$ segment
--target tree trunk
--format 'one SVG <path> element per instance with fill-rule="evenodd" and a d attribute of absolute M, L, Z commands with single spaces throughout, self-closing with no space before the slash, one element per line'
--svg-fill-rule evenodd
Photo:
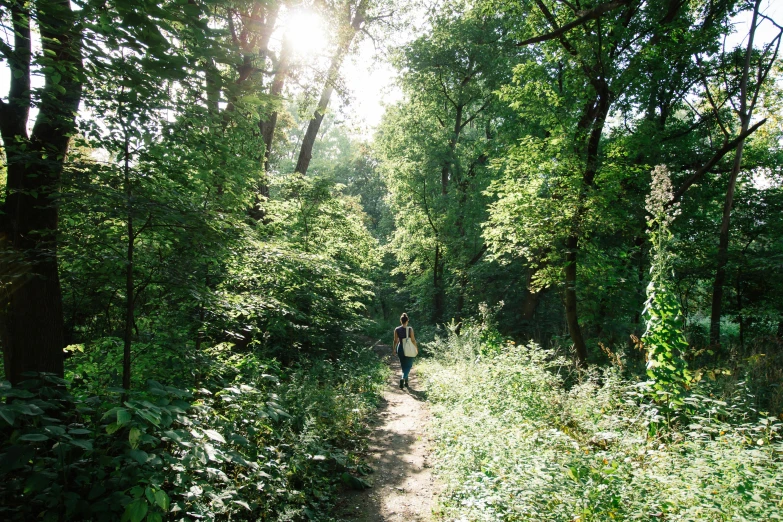
<path fill-rule="evenodd" d="M 433 312 L 432 319 L 434 324 L 442 323 L 445 313 L 445 290 L 442 279 L 442 262 L 441 257 L 440 244 L 436 242 L 435 251 L 435 255 L 433 271 L 433 285 L 434 289 L 433 306 Z"/>
<path fill-rule="evenodd" d="M 318 105 L 303 137 L 297 163 L 294 171 L 303 175 L 307 173 L 312 156 L 312 152 L 316 138 L 326 111 L 327 106 L 334 89 L 334 83 L 339 66 L 336 56 L 331 66 L 326 85 L 324 87 Z"/>
<path fill-rule="evenodd" d="M 710 344 L 716 346 L 720 346 L 720 322 L 722 311 L 723 288 L 726 277 L 726 267 L 728 263 L 728 252 L 730 229 L 730 218 L 737 179 L 739 172 L 744 145 L 744 141 L 738 145 L 725 199 L 719 239 L 716 273 L 713 285 L 713 289 L 710 328 Z M 743 123 L 743 132 L 747 125 Z"/>
<path fill-rule="evenodd" d="M 525 297 L 521 317 L 522 321 L 529 324 L 533 321 L 540 297 L 543 293 L 543 289 L 532 291 L 528 288 L 525 293 Z"/>
<path fill-rule="evenodd" d="M 739 335 L 740 349 L 744 354 L 745 342 L 745 324 L 743 312 L 742 285 L 742 271 L 738 269 L 736 287 L 739 328 Z"/>
<path fill-rule="evenodd" d="M 566 242 L 566 246 L 567 250 L 566 255 L 565 278 L 566 285 L 565 292 L 565 299 L 566 317 L 570 335 L 575 347 L 577 359 L 577 365 L 581 367 L 586 366 L 587 352 L 585 344 L 578 321 L 576 284 L 577 276 L 577 258 L 578 238 L 574 236 L 570 236 Z"/>
<path fill-rule="evenodd" d="M 730 219 L 737 179 L 740 172 L 745 139 L 741 138 L 737 146 L 724 204 L 718 248 L 716 273 L 713 288 L 710 327 L 710 343 L 715 346 L 720 346 L 720 324 L 722 309 L 723 288 L 726 277 L 726 268 L 728 261 L 728 254 L 730 223 Z M 756 92 L 749 107 L 748 104 L 748 82 L 753 51 L 753 44 L 761 0 L 756 0 L 748 38 L 742 76 L 740 86 L 740 100 L 739 117 L 741 122 L 740 137 L 747 133 L 759 90 L 762 85 L 756 85 Z M 758 68 L 762 68 L 761 62 Z"/>
<path fill-rule="evenodd" d="M 578 320 L 576 287 L 579 232 L 583 215 L 587 210 L 585 200 L 588 191 L 594 187 L 594 180 L 599 166 L 599 147 L 603 128 L 611 103 L 611 96 L 605 81 L 601 79 L 594 79 L 593 83 L 596 91 L 596 98 L 585 105 L 578 127 L 584 138 L 577 142 L 577 152 L 585 153 L 585 167 L 582 177 L 572 231 L 566 241 L 565 292 L 566 314 L 570 335 L 576 351 L 578 366 L 587 366 L 587 351 Z"/>
<path fill-rule="evenodd" d="M 634 239 L 634 244 L 638 249 L 637 280 L 637 299 L 639 303 L 643 303 L 645 300 L 645 279 L 646 275 L 644 252 L 645 237 L 640 235 Z M 637 326 L 636 336 L 640 337 L 642 333 L 641 330 L 642 314 L 642 309 L 637 309 L 634 313 L 633 324 Z"/>
<path fill-rule="evenodd" d="M 126 393 L 130 390 L 131 360 L 132 330 L 134 322 L 134 255 L 135 237 L 133 221 L 132 192 L 130 173 L 130 166 L 129 137 L 126 130 L 126 137 L 124 155 L 124 177 L 127 218 L 127 241 L 125 270 L 126 282 L 126 311 L 123 340 L 123 367 L 122 386 Z"/>
<path fill-rule="evenodd" d="M 58 212 L 56 199 L 59 194 L 61 176 L 70 138 L 75 128 L 75 119 L 81 95 L 81 43 L 80 24 L 68 0 L 38 1 L 35 6 L 44 54 L 56 62 L 56 67 L 44 68 L 45 84 L 37 105 L 39 112 L 31 136 L 27 136 L 27 122 L 31 105 L 30 82 L 31 43 L 30 38 L 30 5 L 14 1 L 10 8 L 14 34 L 14 53 L 6 57 L 13 72 L 8 102 L 0 101 L 0 127 L 7 160 L 7 188 L 0 225 L 0 249 L 3 253 L 3 280 L 0 286 L 0 341 L 3 351 L 6 377 L 15 384 L 22 380 L 24 372 L 47 372 L 63 376 L 64 325 L 57 257 Z"/>
<path fill-rule="evenodd" d="M 457 302 L 455 316 L 455 320 L 458 324 L 462 322 L 462 315 L 464 310 L 465 302 L 465 295 L 467 287 L 468 281 L 467 273 L 462 273 L 459 278 L 460 284 L 457 298 Z M 459 333 L 459 329 L 461 329 L 461 324 L 459 325 L 457 333 Z"/>
<path fill-rule="evenodd" d="M 336 51 L 329 68 L 324 86 L 316 109 L 309 123 L 302 142 L 296 166 L 294 171 L 303 175 L 307 173 L 312 156 L 313 147 L 334 88 L 341 64 L 349 49 L 355 35 L 363 26 L 369 1 L 361 0 L 349 21 L 349 26 L 346 30 L 345 36 Z"/>
<path fill-rule="evenodd" d="M 450 177 L 450 168 L 453 163 L 456 147 L 463 125 L 462 123 L 464 107 L 461 105 L 456 106 L 455 123 L 451 138 L 449 139 L 447 156 L 444 161 L 441 173 L 441 182 L 442 196 L 447 194 Z"/>
<path fill-rule="evenodd" d="M 540 261 L 539 263 L 532 265 L 528 271 L 525 282 L 525 288 L 524 293 L 525 297 L 522 308 L 520 318 L 523 323 L 530 324 L 534 317 L 538 304 L 540 296 L 543 294 L 544 289 L 532 290 L 530 288 L 533 278 L 543 265 Z"/>
<path fill-rule="evenodd" d="M 262 135 L 265 149 L 262 158 L 265 172 L 270 172 L 270 159 L 272 150 L 274 134 L 278 117 L 278 111 L 276 107 L 271 113 L 267 119 L 260 120 L 259 125 L 259 129 Z M 270 97 L 275 101 L 281 96 L 286 79 L 289 71 L 290 53 L 290 44 L 285 42 L 279 58 L 278 65 L 269 93 Z M 269 191 L 267 183 L 261 189 L 262 196 L 269 197 Z"/>
<path fill-rule="evenodd" d="M 274 136 L 279 112 L 276 106 L 266 119 L 262 118 L 258 124 L 263 141 L 264 149 L 259 159 L 263 163 L 265 176 L 258 189 L 258 193 L 254 194 L 254 203 L 248 214 L 257 221 L 264 221 L 266 214 L 262 206 L 262 198 L 270 198 L 269 180 L 268 176 L 271 169 L 270 161 L 272 152 Z M 289 70 L 290 56 L 291 52 L 290 45 L 286 39 L 280 54 L 275 75 L 269 92 L 274 104 L 279 99 L 282 93 Z"/>

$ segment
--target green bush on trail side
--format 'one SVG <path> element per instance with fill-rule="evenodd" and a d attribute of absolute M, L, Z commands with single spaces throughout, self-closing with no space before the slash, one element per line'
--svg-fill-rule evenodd
<path fill-rule="evenodd" d="M 418 366 L 426 381 L 434 415 L 433 428 L 437 472 L 445 487 L 439 507 L 443 519 L 457 521 L 505 521 L 528 520 L 567 521 L 648 520 L 697 521 L 780 520 L 783 516 L 783 427 L 777 419 L 743 406 L 741 385 L 725 402 L 707 382 L 700 382 L 682 396 L 683 407 L 663 413 L 654 402 L 655 392 L 650 382 L 635 383 L 622 379 L 615 369 L 596 370 L 581 376 L 572 375 L 571 365 L 553 352 L 535 345 L 517 346 L 509 342 L 500 350 L 481 341 L 487 337 L 480 326 L 464 326 L 459 336 L 453 331 L 429 345 L 433 357 Z M 563 383 L 577 381 L 568 388 Z"/>
<path fill-rule="evenodd" d="M 356 455 L 364 443 L 367 428 L 362 419 L 375 407 L 388 370 L 370 350 L 344 352 L 339 359 L 310 361 L 284 370 L 275 360 L 263 359 L 251 353 L 233 354 L 228 345 L 207 350 L 211 357 L 202 359 L 208 380 L 195 389 L 181 389 L 150 379 L 145 391 L 135 391 L 123 400 L 121 389 L 104 387 L 78 373 L 83 367 L 94 368 L 97 358 L 80 353 L 69 361 L 68 381 L 45 375 L 34 376 L 14 388 L 6 382 L 0 385 L 0 517 L 3 521 L 68 520 L 151 522 L 166 520 L 326 520 L 343 474 L 367 472 Z"/>

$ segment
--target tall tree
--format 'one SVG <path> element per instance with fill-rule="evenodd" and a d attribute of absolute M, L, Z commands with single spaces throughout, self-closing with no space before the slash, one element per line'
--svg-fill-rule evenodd
<path fill-rule="evenodd" d="M 63 328 L 62 301 L 57 259 L 58 195 L 61 177 L 75 123 L 83 86 L 82 41 L 82 22 L 68 0 L 42 0 L 31 2 L 11 0 L 0 3 L 0 16 L 4 22 L 10 19 L 14 39 L 12 44 L 0 41 L 0 52 L 12 72 L 7 101 L 0 100 L 0 128 L 7 165 L 7 183 L 0 221 L 0 248 L 3 252 L 3 267 L 0 285 L 0 335 L 7 378 L 14 384 L 28 371 L 42 371 L 63 375 Z M 41 52 L 34 55 L 31 28 L 36 25 L 41 35 Z M 31 77 L 38 70 L 44 75 L 44 86 L 39 89 L 32 86 Z M 28 134 L 28 121 L 32 107 L 39 109 L 32 131 Z"/>
<path fill-rule="evenodd" d="M 728 12 L 726 4 L 711 4 L 703 12 L 686 2 L 666 1 L 648 3 L 632 0 L 609 2 L 584 10 L 570 4 L 537 0 L 526 4 L 524 11 L 533 14 L 525 19 L 528 35 L 518 44 L 522 46 L 537 45 L 545 65 L 537 68 L 550 78 L 546 93 L 560 93 L 549 97 L 557 104 L 549 112 L 568 113 L 565 120 L 534 117 L 543 123 L 544 138 L 538 142 L 553 145 L 553 140 L 567 148 L 553 167 L 560 172 L 573 168 L 560 182 L 568 195 L 562 202 L 568 206 L 569 223 L 563 223 L 562 261 L 557 262 L 563 269 L 565 310 L 569 332 L 575 348 L 578 364 L 585 365 L 587 357 L 587 348 L 579 321 L 578 302 L 580 254 L 591 234 L 589 214 L 601 195 L 602 164 L 604 157 L 605 128 L 611 111 L 628 107 L 642 86 L 639 81 L 652 56 L 676 51 L 679 62 L 690 60 L 695 50 L 711 45 Z M 677 30 L 686 30 L 703 35 L 674 50 L 665 36 Z M 514 103 L 524 107 L 525 102 L 509 98 Z M 557 108 L 562 102 L 569 103 L 562 109 Z M 579 111 L 569 111 L 567 107 L 577 107 Z M 531 64 L 527 70 L 537 69 Z M 548 153 L 556 153 L 553 146 Z"/>
<path fill-rule="evenodd" d="M 76 132 L 76 119 L 83 92 L 92 93 L 92 81 L 100 78 L 111 55 L 125 50 L 145 54 L 140 66 L 157 70 L 159 84 L 181 76 L 188 64 L 178 51 L 172 52 L 174 40 L 199 43 L 208 49 L 210 31 L 202 17 L 202 8 L 197 3 L 184 10 L 172 4 L 104 3 L 85 2 L 80 9 L 74 9 L 68 0 L 51 0 L 34 2 L 2 2 L 0 18 L 13 27 L 14 43 L 0 42 L 0 50 L 13 75 L 7 101 L 0 100 L 0 130 L 6 155 L 8 178 L 1 222 L 5 275 L 2 281 L 0 309 L 0 332 L 6 372 L 12 382 L 18 382 L 24 371 L 44 371 L 62 375 L 64 338 L 61 289 L 58 270 L 59 201 L 62 177 L 71 138 Z M 34 52 L 32 27 L 37 27 L 40 35 L 40 52 Z M 45 79 L 43 87 L 34 89 L 30 76 L 40 73 Z M 32 131 L 28 135 L 28 121 L 32 107 L 39 109 Z"/>
<path fill-rule="evenodd" d="M 423 285 L 426 277 L 426 297 L 432 321 L 439 323 L 446 319 L 448 293 L 454 294 L 454 318 L 461 319 L 466 305 L 470 284 L 469 273 L 482 258 L 487 249 L 482 240 L 480 224 L 485 220 L 485 197 L 482 193 L 488 184 L 490 159 L 500 150 L 494 145 L 499 123 L 515 120 L 498 102 L 494 91 L 510 79 L 510 64 L 519 51 L 508 38 L 502 22 L 455 1 L 431 18 L 432 32 L 415 40 L 400 50 L 397 66 L 404 73 L 402 83 L 407 98 L 389 116 L 382 129 L 379 141 L 384 160 L 382 164 L 394 197 L 398 234 L 394 242 L 399 264 L 410 267 L 404 271 L 411 282 Z"/>
<path fill-rule="evenodd" d="M 371 5 L 369 0 L 343 0 L 342 4 L 337 9 L 339 13 L 345 13 L 341 16 L 337 16 L 340 21 L 337 30 L 337 46 L 332 57 L 330 65 L 326 73 L 325 81 L 316 108 L 309 122 L 304 136 L 302 140 L 295 171 L 301 174 L 306 174 L 312 157 L 313 147 L 337 81 L 340 68 L 347 54 L 356 35 L 361 31 L 367 20 L 368 11 Z"/>
<path fill-rule="evenodd" d="M 746 45 L 737 77 L 730 79 L 724 74 L 722 80 L 725 85 L 739 83 L 738 88 L 734 95 L 727 93 L 725 100 L 731 104 L 740 123 L 733 163 L 731 168 L 723 207 L 717 255 L 717 264 L 713 285 L 710 328 L 710 342 L 714 345 L 720 345 L 721 314 L 728 256 L 731 215 L 737 180 L 741 170 L 744 146 L 754 113 L 771 70 L 776 62 L 783 34 L 783 28 L 779 26 L 777 36 L 769 42 L 759 51 L 754 48 L 756 32 L 761 22 L 760 15 L 761 0 L 756 0 L 753 5 L 751 22 Z M 705 81 L 705 92 L 724 134 L 724 142 L 728 142 L 730 137 L 725 123 L 721 123 L 721 107 L 717 106 L 710 85 Z M 738 49 L 727 57 L 725 52 L 722 59 L 735 60 L 741 56 Z"/>

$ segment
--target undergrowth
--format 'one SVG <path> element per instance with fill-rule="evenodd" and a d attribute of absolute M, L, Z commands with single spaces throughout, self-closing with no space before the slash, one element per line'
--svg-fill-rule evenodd
<path fill-rule="evenodd" d="M 343 474 L 360 475 L 367 470 L 357 457 L 367 428 L 362 418 L 376 406 L 387 371 L 370 350 L 347 351 L 338 359 L 322 359 L 287 368 L 249 352 L 235 354 L 229 345 L 219 345 L 201 356 L 198 386 L 181 387 L 182 375 L 170 374 L 168 383 L 150 379 L 145 387 L 123 398 L 121 389 L 104 386 L 106 381 L 89 377 L 101 374 L 100 354 L 81 352 L 70 358 L 66 381 L 45 375 L 33 376 L 16 388 L 4 383 L 0 387 L 0 516 L 5 521 L 72 520 L 151 522 L 166 520 L 326 520 Z"/>
<path fill-rule="evenodd" d="M 685 394 L 682 407 L 667 409 L 654 400 L 658 395 L 649 382 L 634 383 L 621 377 L 616 369 L 595 370 L 578 378 L 565 360 L 535 345 L 521 346 L 500 343 L 483 328 L 473 324 L 428 345 L 433 357 L 418 366 L 426 381 L 434 415 L 432 430 L 436 440 L 436 470 L 445 487 L 439 506 L 442 519 L 454 521 L 506 521 L 529 520 L 554 521 L 659 520 L 681 521 L 780 520 L 783 516 L 783 451 L 781 422 L 768 414 L 754 412 L 742 386 L 736 387 L 727 401 L 718 396 L 708 380 L 698 383 Z M 564 382 L 574 383 L 568 390 Z"/>

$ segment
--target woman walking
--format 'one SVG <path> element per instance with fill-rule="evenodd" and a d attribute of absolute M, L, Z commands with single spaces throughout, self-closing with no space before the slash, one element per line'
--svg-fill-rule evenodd
<path fill-rule="evenodd" d="M 403 348 L 403 340 L 409 337 L 418 350 L 418 345 L 415 338 L 413 328 L 408 326 L 409 319 L 406 313 L 403 313 L 400 318 L 401 326 L 394 329 L 394 338 L 393 345 L 400 360 L 400 364 L 402 369 L 402 377 L 399 382 L 400 388 L 408 387 L 408 381 L 409 373 L 412 367 L 414 357 L 409 357 L 405 355 Z"/>

